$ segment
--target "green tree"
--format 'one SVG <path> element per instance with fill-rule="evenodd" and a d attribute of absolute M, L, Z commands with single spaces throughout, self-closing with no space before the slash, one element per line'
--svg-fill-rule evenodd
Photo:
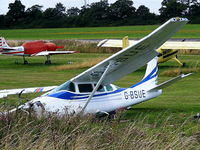
<path fill-rule="evenodd" d="M 37 5 L 33 5 L 33 6 L 27 9 L 26 12 L 27 17 L 31 18 L 32 19 L 37 19 L 42 17 L 42 12 L 43 14 L 42 9 L 43 6 Z"/>
<path fill-rule="evenodd" d="M 182 3 L 181 1 L 175 0 L 163 0 L 161 4 L 162 4 L 162 6 L 159 10 L 160 14 L 160 18 L 163 22 L 164 21 L 172 17 L 177 17 L 177 16 L 181 17 L 186 15 L 187 13 L 187 4 Z"/>
<path fill-rule="evenodd" d="M 80 17 L 81 15 L 80 19 L 83 27 L 84 26 L 86 25 L 93 26 L 99 26 L 105 24 L 106 21 L 107 23 L 108 15 L 108 11 L 109 7 L 108 0 L 101 0 L 100 2 L 92 3 L 93 4 L 89 5 L 87 7 L 83 6 L 80 12 Z"/>
<path fill-rule="evenodd" d="M 117 0 L 115 3 L 111 4 L 110 9 L 110 13 L 109 11 L 110 17 L 110 19 L 113 20 L 121 20 L 131 17 L 129 16 L 133 16 L 135 14 L 135 10 L 136 10 L 134 6 L 133 8 L 133 1 L 131 0 Z"/>
<path fill-rule="evenodd" d="M 5 28 L 6 27 L 5 22 L 5 16 L 4 15 L 0 15 L 0 28 Z"/>
<path fill-rule="evenodd" d="M 66 7 L 61 3 L 57 3 L 55 7 L 56 15 L 56 16 L 61 17 L 65 16 Z"/>
<path fill-rule="evenodd" d="M 78 16 L 80 13 L 80 9 L 76 7 L 73 7 L 67 10 L 67 16 L 71 17 Z"/>
<path fill-rule="evenodd" d="M 15 1 L 14 3 L 10 3 L 8 9 L 9 7 L 9 10 L 7 14 L 7 16 L 9 19 L 11 23 L 17 23 L 23 19 L 25 15 L 25 7 L 21 2 L 20 0 L 15 0 Z"/>
<path fill-rule="evenodd" d="M 189 15 L 191 22 L 192 23 L 198 24 L 197 23 L 199 24 L 200 22 L 200 17 L 199 19 L 200 13 L 200 2 L 196 0 L 194 1 L 193 2 L 190 7 L 190 11 Z"/>
<path fill-rule="evenodd" d="M 141 5 L 141 7 L 140 5 L 136 11 L 137 19 L 135 22 L 135 24 L 141 24 L 139 25 L 143 24 L 141 25 L 148 24 L 154 24 L 158 22 L 157 19 L 156 15 L 154 13 L 150 13 L 150 12 L 149 8 L 143 5 Z"/>
<path fill-rule="evenodd" d="M 141 5 L 141 7 L 140 5 L 136 11 L 137 16 L 140 17 L 145 18 L 143 17 L 148 17 L 150 13 L 149 8 L 145 7 L 147 6 Z"/>
<path fill-rule="evenodd" d="M 66 16 L 65 15 L 65 12 L 66 8 L 64 7 L 62 3 L 57 3 L 55 7 L 56 8 L 48 8 L 44 11 L 43 16 L 44 14 L 44 18 L 49 19 L 56 19 L 62 17 Z"/>

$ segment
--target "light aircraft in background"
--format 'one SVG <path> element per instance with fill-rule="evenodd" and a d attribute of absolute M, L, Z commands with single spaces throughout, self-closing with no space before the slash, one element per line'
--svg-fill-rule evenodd
<path fill-rule="evenodd" d="M 80 114 L 84 115 L 86 114 L 107 115 L 119 109 L 124 108 L 149 100 L 158 96 L 162 93 L 161 89 L 191 74 L 186 75 L 182 74 L 172 79 L 158 85 L 156 80 L 158 76 L 157 59 L 158 52 L 155 51 L 184 25 L 189 21 L 185 18 L 172 18 L 151 33 L 134 44 L 127 47 L 92 67 L 68 81 L 48 92 L 8 112 L 13 112 L 17 110 L 24 110 L 31 109 L 35 111 L 37 115 L 52 113 L 60 115 L 68 113 L 69 114 Z M 147 64 L 146 72 L 143 79 L 139 82 L 127 88 L 121 88 L 112 84 L 114 82 L 128 74 L 135 71 L 144 65 Z"/>
<path fill-rule="evenodd" d="M 57 46 L 56 44 L 49 42 L 45 43 L 44 41 L 36 41 L 26 42 L 21 46 L 15 47 L 11 47 L 7 44 L 6 40 L 2 37 L 0 37 L 0 54 L 5 55 L 18 56 L 22 56 L 24 61 L 24 64 L 28 64 L 28 62 L 25 58 L 25 57 L 38 56 L 45 56 L 47 57 L 47 61 L 46 59 L 45 64 L 51 64 L 50 56 L 52 55 L 63 54 L 71 54 L 76 52 L 74 51 L 57 51 L 58 48 L 65 48 L 62 46 Z"/>
<path fill-rule="evenodd" d="M 184 41 L 168 41 L 164 43 L 161 47 L 157 49 L 158 55 L 158 63 L 163 63 L 171 59 L 175 60 L 178 64 L 184 67 L 186 65 L 183 61 L 183 64 L 178 58 L 178 50 L 200 50 L 200 42 L 196 41 L 188 41 L 182 40 Z M 109 47 L 120 48 L 124 48 L 135 43 L 137 43 L 137 40 L 129 40 L 127 35 L 122 40 L 114 39 L 106 39 L 99 42 L 97 46 L 100 47 Z"/>

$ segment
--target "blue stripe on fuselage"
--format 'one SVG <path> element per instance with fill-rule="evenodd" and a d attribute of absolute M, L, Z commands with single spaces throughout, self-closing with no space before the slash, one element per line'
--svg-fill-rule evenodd
<path fill-rule="evenodd" d="M 131 88 L 135 87 L 153 78 L 157 76 L 157 65 L 148 76 L 145 77 L 147 78 L 145 78 L 141 81 L 130 87 Z M 156 73 L 154 76 L 153 74 L 156 72 Z M 153 76 L 152 77 L 152 75 L 153 75 Z"/>
<path fill-rule="evenodd" d="M 48 95 L 48 96 L 67 100 L 72 100 L 85 99 L 89 97 L 88 95 L 90 94 L 78 94 L 72 93 L 68 91 L 62 91 L 52 94 Z M 115 91 L 106 93 L 98 94 L 97 94 L 92 97 L 97 97 L 102 96 L 114 94 L 118 93 L 126 89 L 127 88 L 120 88 L 116 90 Z"/>
<path fill-rule="evenodd" d="M 62 99 L 67 100 L 72 100 L 87 99 L 89 96 L 89 94 L 80 94 L 72 93 L 68 91 L 59 91 L 56 93 L 47 95 L 50 97 L 53 97 Z M 155 67 L 149 75 L 141 81 L 134 85 L 129 88 L 131 88 L 135 87 L 153 78 L 157 76 L 157 67 Z M 108 95 L 119 93 L 125 90 L 127 88 L 120 88 L 116 90 L 115 91 L 106 93 L 98 94 L 97 94 L 92 97 L 96 97 Z M 156 73 L 154 76 L 153 74 L 156 72 Z"/>

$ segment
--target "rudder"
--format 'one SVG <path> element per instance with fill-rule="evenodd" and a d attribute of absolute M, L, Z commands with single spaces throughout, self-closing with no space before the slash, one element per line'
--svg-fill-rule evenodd
<path fill-rule="evenodd" d="M 0 37 L 0 47 L 1 49 L 5 47 L 9 47 L 4 37 Z"/>
<path fill-rule="evenodd" d="M 153 58 L 151 61 L 150 60 L 147 64 L 146 71 L 144 77 L 143 76 L 143 81 L 144 81 L 146 86 L 151 87 L 155 87 L 157 85 L 158 71 L 157 60 L 158 62 L 158 57 Z"/>

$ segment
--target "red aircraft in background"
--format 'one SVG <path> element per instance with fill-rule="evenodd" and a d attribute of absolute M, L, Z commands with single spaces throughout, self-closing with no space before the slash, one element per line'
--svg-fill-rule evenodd
<path fill-rule="evenodd" d="M 15 47 L 11 47 L 7 44 L 6 40 L 2 37 L 0 37 L 0 54 L 7 55 L 18 56 L 22 56 L 24 61 L 24 64 L 28 64 L 28 62 L 25 58 L 25 57 L 38 56 L 45 56 L 47 57 L 47 61 L 46 59 L 45 64 L 51 64 L 50 56 L 52 55 L 61 54 L 71 54 L 76 52 L 74 51 L 57 51 L 57 49 L 62 48 L 64 48 L 64 46 L 57 46 L 56 44 L 48 42 L 49 43 L 47 43 L 43 41 L 36 41 L 26 42 L 21 46 Z"/>

